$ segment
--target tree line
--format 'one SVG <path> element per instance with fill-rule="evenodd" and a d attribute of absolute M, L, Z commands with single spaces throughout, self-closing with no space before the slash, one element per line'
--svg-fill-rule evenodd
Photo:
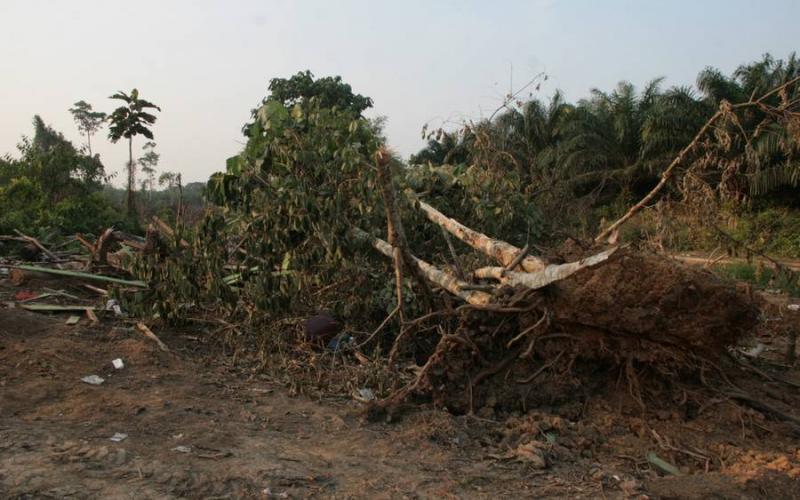
<path fill-rule="evenodd" d="M 664 78 L 656 78 L 639 89 L 625 80 L 609 91 L 593 89 L 587 98 L 571 104 L 557 91 L 548 99 L 532 98 L 525 100 L 510 96 L 493 119 L 470 123 L 455 131 L 423 131 L 428 141 L 427 146 L 409 159 L 411 167 L 467 164 L 517 174 L 520 190 L 555 209 L 564 205 L 583 203 L 584 210 L 616 204 L 623 206 L 639 198 L 656 184 L 662 171 L 723 103 L 743 103 L 800 76 L 800 62 L 793 52 L 784 60 L 767 54 L 757 61 L 740 65 L 731 75 L 710 66 L 699 73 L 695 86 L 663 87 Z M 735 189 L 740 200 L 754 201 L 781 197 L 787 204 L 795 203 L 800 173 L 798 160 L 800 127 L 791 119 L 781 126 L 771 123 L 767 112 L 756 108 L 732 125 L 741 129 L 750 141 L 736 141 L 724 152 L 718 151 L 712 160 L 722 164 L 737 158 L 747 163 L 738 172 Z M 800 85 L 794 84 L 768 98 L 763 104 L 779 109 L 794 104 L 800 96 Z"/>
<path fill-rule="evenodd" d="M 177 214 L 182 212 L 184 187 L 180 173 L 166 171 L 156 178 L 160 155 L 157 151 L 152 126 L 158 121 L 153 111 L 160 111 L 160 107 L 140 97 L 138 89 L 127 92 L 116 92 L 109 99 L 124 102 L 109 114 L 94 109 L 92 105 L 83 100 L 76 102 L 69 110 L 85 143 L 77 147 L 37 116 L 33 120 L 34 131 L 31 137 L 24 136 L 18 147 L 19 157 L 7 154 L 0 159 L 0 231 L 54 229 L 64 232 L 87 231 L 92 232 L 111 225 L 132 229 L 137 228 L 141 216 L 167 206 Z M 111 178 L 98 154 L 93 152 L 92 140 L 107 125 L 109 139 L 113 144 L 125 139 L 128 150 L 128 161 L 125 166 L 126 182 L 123 212 L 114 188 L 107 185 Z M 134 139 L 140 135 L 146 139 L 137 158 L 134 153 Z M 190 202 L 195 205 L 201 204 L 201 196 L 196 186 L 190 191 Z M 137 187 L 136 181 L 138 170 L 145 175 Z M 162 194 L 155 194 L 156 184 L 166 189 Z M 145 203 L 137 204 L 137 194 Z"/>

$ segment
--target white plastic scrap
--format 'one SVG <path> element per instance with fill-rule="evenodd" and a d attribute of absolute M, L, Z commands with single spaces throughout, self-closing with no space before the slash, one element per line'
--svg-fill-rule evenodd
<path fill-rule="evenodd" d="M 117 358 L 111 361 L 115 369 L 121 369 L 124 367 L 124 363 L 122 359 L 121 358 Z"/>
<path fill-rule="evenodd" d="M 369 402 L 373 401 L 377 398 L 374 393 L 371 389 L 367 388 L 360 388 L 354 396 L 358 401 L 365 402 Z"/>
<path fill-rule="evenodd" d="M 96 375 L 87 375 L 89 376 L 82 377 L 81 380 L 85 383 L 92 385 L 100 385 L 104 383 L 105 381 L 106 380 L 101 377 Z"/>
<path fill-rule="evenodd" d="M 122 310 L 117 300 L 115 299 L 109 299 L 106 304 L 105 309 L 107 311 L 113 311 L 116 316 L 123 316 Z"/>
<path fill-rule="evenodd" d="M 172 447 L 172 451 L 174 451 L 182 453 L 191 453 L 191 448 L 187 446 L 180 445 L 173 448 Z"/>
<path fill-rule="evenodd" d="M 111 441 L 116 442 L 120 442 L 126 439 L 128 436 L 127 434 L 118 432 L 113 435 L 110 439 Z"/>
<path fill-rule="evenodd" d="M 788 304 L 786 308 L 792 311 L 800 311 L 800 304 Z"/>

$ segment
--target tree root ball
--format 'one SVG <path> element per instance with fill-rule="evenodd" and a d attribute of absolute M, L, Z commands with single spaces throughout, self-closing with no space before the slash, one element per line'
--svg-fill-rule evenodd
<path fill-rule="evenodd" d="M 758 312 L 749 289 L 738 287 L 704 269 L 693 268 L 659 255 L 625 250 L 603 265 L 577 273 L 570 278 L 554 285 L 549 303 L 555 322 L 565 329 L 585 327 L 621 336 L 627 336 L 688 350 L 707 357 L 716 358 L 745 334 L 752 332 L 758 321 Z"/>
<path fill-rule="evenodd" d="M 692 268 L 661 256 L 626 249 L 602 265 L 584 270 L 541 291 L 530 298 L 530 310 L 518 313 L 471 310 L 463 313 L 453 334 L 441 338 L 417 388 L 429 393 L 435 403 L 458 413 L 478 410 L 485 407 L 526 410 L 537 406 L 569 402 L 582 393 L 597 393 L 619 385 L 620 380 L 635 399 L 643 405 L 644 384 L 666 385 L 692 379 L 709 361 L 713 363 L 744 335 L 751 332 L 758 322 L 758 311 L 749 292 L 702 269 Z"/>

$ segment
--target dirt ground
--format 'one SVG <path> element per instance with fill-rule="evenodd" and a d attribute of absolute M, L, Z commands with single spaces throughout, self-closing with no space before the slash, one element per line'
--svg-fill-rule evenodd
<path fill-rule="evenodd" d="M 192 331 L 157 331 L 171 352 L 161 352 L 155 343 L 122 321 L 101 317 L 101 324 L 92 326 L 85 317 L 75 326 L 65 325 L 66 316 L 30 312 L 0 305 L 0 495 L 4 498 L 657 498 L 800 498 L 800 440 L 786 424 L 724 398 L 708 401 L 705 407 L 688 409 L 672 402 L 642 410 L 604 395 L 577 394 L 572 403 L 499 418 L 490 411 L 460 417 L 422 405 L 390 423 L 365 421 L 360 403 L 349 398 L 313 399 L 290 395 L 285 388 L 263 376 L 245 371 L 212 342 Z M 753 379 L 754 388 L 777 394 L 787 408 L 800 408 L 800 389 L 783 382 Z M 677 466 L 681 475 L 666 475 L 645 458 L 651 452 Z M 786 343 L 764 336 L 768 351 L 781 352 Z M 10 301 L 19 289 L 1 285 L 0 302 Z M 85 384 L 80 378 L 94 374 L 106 379 L 102 386 Z M 800 381 L 796 368 L 782 374 L 787 380 Z M 116 371 L 110 361 L 120 357 L 126 366 Z M 120 443 L 109 440 L 116 432 L 128 435 Z"/>

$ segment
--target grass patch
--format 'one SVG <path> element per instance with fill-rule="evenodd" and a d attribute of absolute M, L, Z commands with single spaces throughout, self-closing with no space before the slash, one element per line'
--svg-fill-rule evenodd
<path fill-rule="evenodd" d="M 793 297 L 800 297 L 800 275 L 790 270 L 783 271 L 760 265 L 749 263 L 732 263 L 728 264 L 717 264 L 711 269 L 718 275 L 728 279 L 747 282 L 761 289 L 771 289 L 778 290 Z"/>

